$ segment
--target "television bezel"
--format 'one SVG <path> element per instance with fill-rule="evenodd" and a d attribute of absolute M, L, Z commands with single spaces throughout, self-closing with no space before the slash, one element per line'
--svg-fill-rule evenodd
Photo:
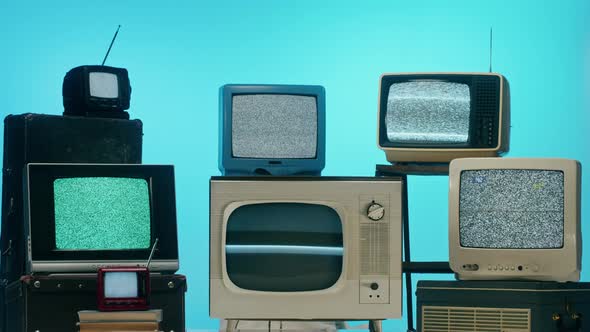
<path fill-rule="evenodd" d="M 379 87 L 377 129 L 377 144 L 380 149 L 385 151 L 388 161 L 393 162 L 449 162 L 453 159 L 465 157 L 493 157 L 501 155 L 509 150 L 510 108 L 509 87 L 507 79 L 503 75 L 496 73 L 440 72 L 427 72 L 423 73 L 385 73 L 380 76 Z M 471 105 L 468 143 L 443 143 L 437 144 L 415 143 L 401 143 L 391 142 L 387 137 L 385 119 L 387 112 L 387 102 L 390 86 L 395 83 L 400 83 L 421 80 L 434 80 L 468 84 L 471 97 Z M 473 105 L 475 100 L 473 96 L 474 88 L 473 79 L 479 76 L 492 77 L 498 78 L 498 92 L 497 99 L 498 111 L 497 136 L 492 138 L 497 145 L 488 147 L 474 147 L 469 141 L 474 129 L 473 125 L 474 111 Z"/>
<path fill-rule="evenodd" d="M 450 164 L 449 183 L 449 256 L 451 268 L 461 280 L 521 279 L 526 280 L 553 281 L 579 281 L 581 266 L 581 226 L 580 222 L 581 196 L 581 166 L 578 161 L 569 159 L 547 158 L 465 158 L 453 160 Z M 461 246 L 459 228 L 460 178 L 463 171 L 489 169 L 540 170 L 559 171 L 563 173 L 564 179 L 564 242 L 562 248 L 542 249 L 517 249 L 471 248 Z M 474 263 L 478 268 L 473 270 Z"/>
<path fill-rule="evenodd" d="M 312 85 L 244 84 L 227 84 L 220 87 L 219 100 L 220 113 L 219 124 L 219 168 L 223 175 L 255 175 L 262 169 L 262 174 L 283 175 L 299 174 L 304 175 L 320 175 L 325 165 L 325 88 L 318 85 Z M 250 158 L 234 157 L 232 150 L 232 118 L 233 96 L 238 95 L 256 95 L 265 94 L 305 96 L 314 97 L 316 101 L 317 123 L 316 154 L 314 158 Z"/>
<path fill-rule="evenodd" d="M 175 198 L 174 169 L 172 165 L 110 164 L 73 164 L 31 163 L 26 166 L 24 175 L 25 197 L 25 234 L 27 246 L 27 273 L 35 273 L 95 272 L 102 267 L 132 266 L 145 267 L 156 237 L 159 243 L 150 265 L 151 271 L 174 272 L 179 269 Z M 55 179 L 77 177 L 112 177 L 145 179 L 148 183 L 150 202 L 151 231 L 150 244 L 147 248 L 137 249 L 105 250 L 90 250 L 56 249 L 55 237 L 54 200 L 53 184 Z"/>

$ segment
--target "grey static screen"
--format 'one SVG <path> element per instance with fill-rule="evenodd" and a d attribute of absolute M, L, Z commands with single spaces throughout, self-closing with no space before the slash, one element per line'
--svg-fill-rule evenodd
<path fill-rule="evenodd" d="M 279 94 L 248 94 L 232 96 L 232 153 L 234 157 L 243 158 L 263 158 L 274 159 L 287 158 L 307 159 L 316 157 L 318 117 L 316 97 L 310 96 Z"/>
<path fill-rule="evenodd" d="M 560 171 L 541 170 L 492 169 L 463 171 L 460 178 L 459 217 L 460 246 L 476 248 L 520 249 L 546 249 L 563 247 L 564 227 L 564 174 Z"/>
<path fill-rule="evenodd" d="M 407 143 L 440 143 L 456 144 L 468 142 L 471 97 L 468 84 L 431 80 L 424 81 L 412 81 L 392 84 L 389 90 L 385 122 L 388 140 L 392 142 Z"/>

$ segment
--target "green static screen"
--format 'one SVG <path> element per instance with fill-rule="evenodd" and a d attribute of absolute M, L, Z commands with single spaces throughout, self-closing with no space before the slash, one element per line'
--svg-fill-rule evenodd
<path fill-rule="evenodd" d="M 78 178 L 63 178 L 54 180 L 55 230 L 56 250 L 106 250 L 129 249 L 142 249 L 149 248 L 151 238 L 150 207 L 148 185 L 146 179 L 106 177 L 82 177 Z"/>

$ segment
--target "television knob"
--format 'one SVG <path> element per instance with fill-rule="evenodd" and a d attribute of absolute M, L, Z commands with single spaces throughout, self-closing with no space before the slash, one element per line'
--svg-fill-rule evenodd
<path fill-rule="evenodd" d="M 368 206 L 367 211 L 367 217 L 372 220 L 375 221 L 381 220 L 384 216 L 385 210 L 383 206 L 378 203 L 373 202 Z"/>

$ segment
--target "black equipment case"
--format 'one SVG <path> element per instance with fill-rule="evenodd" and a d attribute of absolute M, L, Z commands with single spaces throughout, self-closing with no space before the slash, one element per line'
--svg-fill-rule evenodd
<path fill-rule="evenodd" d="M 477 331 L 527 332 L 573 332 L 590 331 L 590 283 L 569 283 L 522 281 L 418 281 L 417 293 L 418 330 L 423 332 L 434 331 L 440 332 Z"/>
<path fill-rule="evenodd" d="M 2 209 L 0 243 L 0 332 L 3 332 L 4 292 L 3 288 L 25 274 L 25 254 L 23 208 L 23 171 L 26 164 L 34 162 L 57 163 L 126 163 L 137 164 L 141 163 L 143 126 L 140 120 L 76 117 L 34 114 L 8 115 L 4 120 L 4 147 L 2 177 Z"/>
<path fill-rule="evenodd" d="M 78 311 L 85 310 L 97 310 L 97 277 L 93 274 L 88 275 L 69 275 L 25 276 L 7 286 L 6 291 L 6 303 L 7 315 L 6 330 L 12 332 L 77 332 Z M 185 301 L 184 296 L 187 289 L 186 278 L 181 275 L 167 275 L 151 274 L 150 279 L 151 290 L 150 303 L 150 309 L 161 309 L 163 313 L 163 319 L 159 326 L 162 331 L 185 332 Z"/>

